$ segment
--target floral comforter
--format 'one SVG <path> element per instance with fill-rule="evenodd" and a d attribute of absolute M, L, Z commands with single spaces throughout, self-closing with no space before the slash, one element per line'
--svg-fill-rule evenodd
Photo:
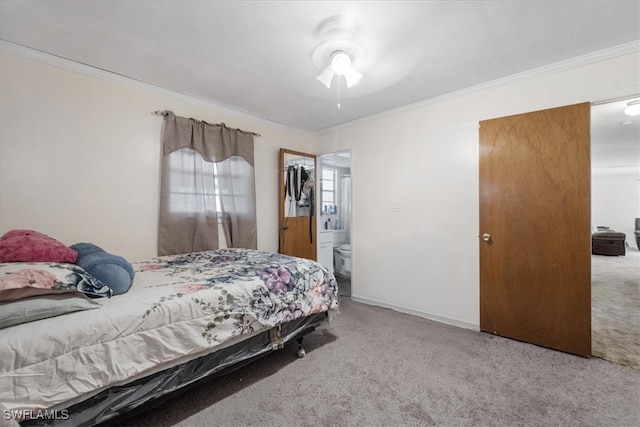
<path fill-rule="evenodd" d="M 225 249 L 174 256 L 158 257 L 146 262 L 135 263 L 136 276 L 131 290 L 126 294 L 98 300 L 102 306 L 96 310 L 82 311 L 14 326 L 2 330 L 0 352 L 0 402 L 9 409 L 59 409 L 81 401 L 111 386 L 123 384 L 196 358 L 244 339 L 248 336 L 296 318 L 336 309 L 338 289 L 334 276 L 318 263 L 309 260 L 247 249 Z"/>

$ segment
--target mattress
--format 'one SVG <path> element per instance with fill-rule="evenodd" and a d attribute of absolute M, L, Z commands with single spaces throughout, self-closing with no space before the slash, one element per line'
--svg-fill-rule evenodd
<path fill-rule="evenodd" d="M 0 402 L 10 411 L 58 410 L 84 400 L 108 388 L 132 382 L 233 345 L 276 326 L 304 317 L 337 309 L 337 285 L 333 274 L 314 261 L 279 254 L 243 249 L 225 249 L 162 257 L 134 264 L 136 274 L 134 283 L 128 294 L 98 300 L 102 305 L 99 309 L 77 312 L 14 326 L 2 330 L 0 336 Z"/>

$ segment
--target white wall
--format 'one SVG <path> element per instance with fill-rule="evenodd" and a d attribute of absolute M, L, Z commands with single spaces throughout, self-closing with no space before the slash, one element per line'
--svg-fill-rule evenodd
<path fill-rule="evenodd" d="M 279 147 L 319 154 L 352 149 L 352 228 L 353 296 L 358 299 L 473 328 L 479 324 L 478 243 L 478 121 L 486 119 L 580 102 L 605 100 L 640 92 L 640 57 L 636 52 L 536 77 L 518 78 L 356 122 L 314 137 L 179 96 L 88 76 L 3 52 L 0 58 L 0 234 L 12 228 L 33 228 L 54 236 L 68 244 L 87 240 L 136 261 L 155 255 L 156 247 L 161 118 L 149 114 L 152 110 L 169 109 L 180 115 L 254 131 L 263 135 L 256 140 L 256 179 L 259 248 L 274 251 L 277 247 L 277 161 Z"/>
<path fill-rule="evenodd" d="M 479 236 L 478 124 L 481 120 L 576 103 L 609 99 L 640 92 L 640 60 L 637 52 L 549 73 L 533 73 L 429 102 L 339 127 L 317 137 L 323 153 L 352 148 L 353 223 L 352 228 L 352 294 L 354 299 L 390 307 L 463 326 L 476 327 L 479 323 Z"/>
<path fill-rule="evenodd" d="M 69 244 L 84 241 L 91 242 L 133 261 L 156 256 L 162 118 L 151 114 L 155 110 L 172 110 L 176 115 L 190 117 L 260 133 L 255 144 L 255 162 L 259 249 L 277 251 L 278 149 L 282 147 L 308 152 L 312 149 L 310 136 L 284 127 L 183 96 L 121 79 L 117 82 L 87 75 L 88 70 L 72 71 L 2 51 L 0 61 L 0 234 L 15 228 L 36 229 Z"/>
<path fill-rule="evenodd" d="M 591 203 L 592 209 L 592 215 L 591 222 L 594 228 L 599 225 L 608 226 L 613 230 L 626 233 L 626 241 L 629 246 L 637 249 L 634 232 L 635 218 L 640 218 L 640 171 L 611 168 L 607 169 L 593 170 L 592 175 L 591 187 L 592 195 Z"/>

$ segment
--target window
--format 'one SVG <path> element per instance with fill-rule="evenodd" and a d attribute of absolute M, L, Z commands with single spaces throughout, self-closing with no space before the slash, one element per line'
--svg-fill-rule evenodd
<path fill-rule="evenodd" d="M 228 247 L 257 248 L 257 225 L 255 207 L 255 183 L 253 167 L 253 134 L 213 124 L 177 116 L 167 111 L 165 118 L 158 234 L 158 255 L 179 254 L 219 248 L 221 243 L 218 230 L 221 225 Z"/>
<path fill-rule="evenodd" d="M 216 212 L 220 217 L 221 207 L 219 185 L 216 163 L 206 161 L 192 149 L 181 149 L 169 156 L 169 187 L 170 191 L 169 206 L 169 212 L 184 214 L 206 212 Z M 197 170 L 201 170 L 201 174 L 196 175 Z"/>
<path fill-rule="evenodd" d="M 335 185 L 336 181 L 336 169 L 322 168 L 322 178 L 321 182 L 322 194 L 322 206 L 321 206 L 323 214 L 333 213 L 334 207 L 336 205 L 335 201 L 336 187 Z"/>

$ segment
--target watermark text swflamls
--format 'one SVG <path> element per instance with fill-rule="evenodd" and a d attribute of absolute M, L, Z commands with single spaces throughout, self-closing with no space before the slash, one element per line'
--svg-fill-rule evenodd
<path fill-rule="evenodd" d="M 59 410 L 38 410 L 22 409 L 10 410 L 6 409 L 2 411 L 4 420 L 11 420 L 22 421 L 28 419 L 53 420 L 65 420 L 69 419 L 69 414 L 67 409 Z"/>

